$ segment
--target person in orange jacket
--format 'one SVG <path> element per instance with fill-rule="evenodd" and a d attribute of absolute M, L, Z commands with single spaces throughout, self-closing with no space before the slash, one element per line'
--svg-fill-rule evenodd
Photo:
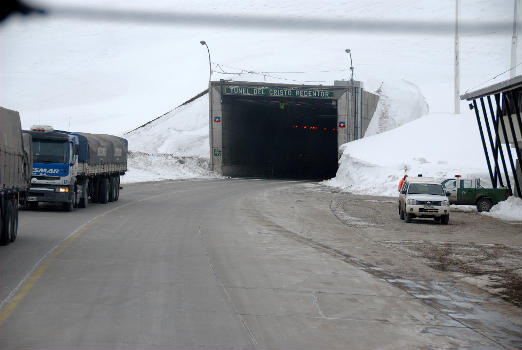
<path fill-rule="evenodd" d="M 406 173 L 400 181 L 398 187 L 398 191 L 400 192 L 402 187 L 405 180 L 408 176 Z"/>

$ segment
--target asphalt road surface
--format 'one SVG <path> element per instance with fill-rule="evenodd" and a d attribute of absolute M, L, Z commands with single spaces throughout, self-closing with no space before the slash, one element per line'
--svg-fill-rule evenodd
<path fill-rule="evenodd" d="M 284 190 L 277 201 L 261 201 L 269 191 L 304 186 L 298 182 L 259 180 L 215 180 L 161 182 L 126 186 L 117 202 L 106 205 L 94 204 L 67 214 L 51 207 L 21 212 L 18 240 L 0 250 L 0 348 L 94 348 L 258 349 L 427 349 L 438 348 L 506 349 L 511 347 L 476 331 L 440 310 L 429 306 L 423 300 L 336 254 L 283 231 L 263 218 L 264 206 L 275 214 L 300 205 L 293 197 L 285 202 Z M 330 211 L 321 211 L 313 218 L 315 231 L 323 223 L 327 230 L 345 230 L 347 226 Z"/>

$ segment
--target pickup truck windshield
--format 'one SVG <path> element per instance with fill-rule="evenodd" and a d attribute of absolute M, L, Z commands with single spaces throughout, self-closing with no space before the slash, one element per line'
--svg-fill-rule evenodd
<path fill-rule="evenodd" d="M 66 163 L 67 159 L 67 142 L 42 140 L 35 139 L 33 142 L 33 163 Z"/>
<path fill-rule="evenodd" d="M 408 194 L 421 194 L 438 195 L 443 196 L 444 194 L 442 187 L 440 184 L 434 184 L 416 183 L 412 183 L 411 185 L 410 183 L 408 190 Z"/>

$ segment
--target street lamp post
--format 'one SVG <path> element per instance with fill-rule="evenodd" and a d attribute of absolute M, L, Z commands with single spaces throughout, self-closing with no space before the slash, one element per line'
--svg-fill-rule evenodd
<path fill-rule="evenodd" d="M 209 64 L 209 81 L 210 83 L 212 72 L 211 63 L 211 59 L 210 52 L 209 48 L 206 42 L 207 41 L 202 40 L 201 42 L 200 40 L 200 44 L 205 46 L 207 48 Z"/>
<path fill-rule="evenodd" d="M 351 51 L 350 49 L 346 49 L 345 52 L 349 54 L 350 58 L 350 69 L 351 73 L 350 82 L 351 82 L 352 102 L 349 109 L 351 112 L 352 108 L 352 104 L 353 106 L 354 113 L 353 130 L 353 138 L 351 139 L 355 140 L 356 138 L 358 125 L 357 120 L 357 111 L 356 94 L 354 84 L 353 73 L 354 75 L 354 70 L 352 58 Z"/>
<path fill-rule="evenodd" d="M 213 154 L 214 150 L 213 139 L 213 132 L 212 111 L 213 105 L 211 85 L 211 79 L 212 71 L 210 51 L 206 41 L 203 40 L 199 43 L 207 48 L 209 64 L 209 78 L 208 83 L 209 105 L 209 132 L 210 154 L 210 169 L 214 171 L 214 163 Z"/>

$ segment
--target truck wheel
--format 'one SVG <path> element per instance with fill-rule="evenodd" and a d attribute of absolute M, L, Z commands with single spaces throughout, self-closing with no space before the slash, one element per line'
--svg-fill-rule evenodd
<path fill-rule="evenodd" d="M 83 186 L 82 191 L 82 195 L 80 199 L 79 206 L 81 208 L 86 208 L 88 205 L 88 198 L 89 192 L 88 185 L 89 181 L 87 180 L 86 180 Z"/>
<path fill-rule="evenodd" d="M 492 201 L 486 198 L 481 198 L 477 201 L 476 205 L 478 212 L 482 212 L 484 211 L 489 212 L 492 206 Z"/>
<path fill-rule="evenodd" d="M 13 200 L 13 204 L 12 221 L 12 231 L 10 235 L 10 242 L 14 242 L 15 241 L 17 237 L 18 223 L 18 219 L 19 213 L 18 208 L 18 204 L 16 200 Z"/>
<path fill-rule="evenodd" d="M 116 182 L 114 177 L 112 176 L 110 177 L 109 178 L 109 196 L 108 201 L 111 202 L 115 201 Z"/>
<path fill-rule="evenodd" d="M 441 216 L 441 224 L 446 225 L 449 223 L 449 215 L 445 215 Z"/>
<path fill-rule="evenodd" d="M 109 182 L 107 178 L 103 178 L 99 180 L 99 192 L 98 190 L 99 203 L 105 204 L 108 202 L 109 192 Z"/>
<path fill-rule="evenodd" d="M 62 205 L 63 210 L 67 212 L 70 212 L 74 210 L 74 200 L 70 202 L 63 202 Z"/>
<path fill-rule="evenodd" d="M 10 235 L 12 231 L 12 218 L 11 220 L 12 212 L 12 204 L 11 200 L 6 200 L 3 202 L 6 204 L 4 210 L 1 223 L 2 225 L 0 235 L 0 245 L 3 246 L 8 245 L 10 241 Z"/>
<path fill-rule="evenodd" d="M 38 202 L 28 202 L 28 208 L 31 210 L 37 210 L 38 208 Z"/>
<path fill-rule="evenodd" d="M 91 185 L 89 189 L 90 190 L 91 200 L 93 203 L 97 203 L 99 201 L 98 197 L 99 189 L 99 183 L 100 183 L 99 179 L 96 178 L 91 181 Z"/>
<path fill-rule="evenodd" d="M 116 176 L 115 179 L 115 185 L 116 189 L 114 202 L 119 200 L 120 186 L 120 180 L 119 176 Z"/>
<path fill-rule="evenodd" d="M 408 213 L 407 215 L 406 213 L 406 217 L 405 221 L 408 223 L 411 223 L 412 221 L 413 215 Z"/>

